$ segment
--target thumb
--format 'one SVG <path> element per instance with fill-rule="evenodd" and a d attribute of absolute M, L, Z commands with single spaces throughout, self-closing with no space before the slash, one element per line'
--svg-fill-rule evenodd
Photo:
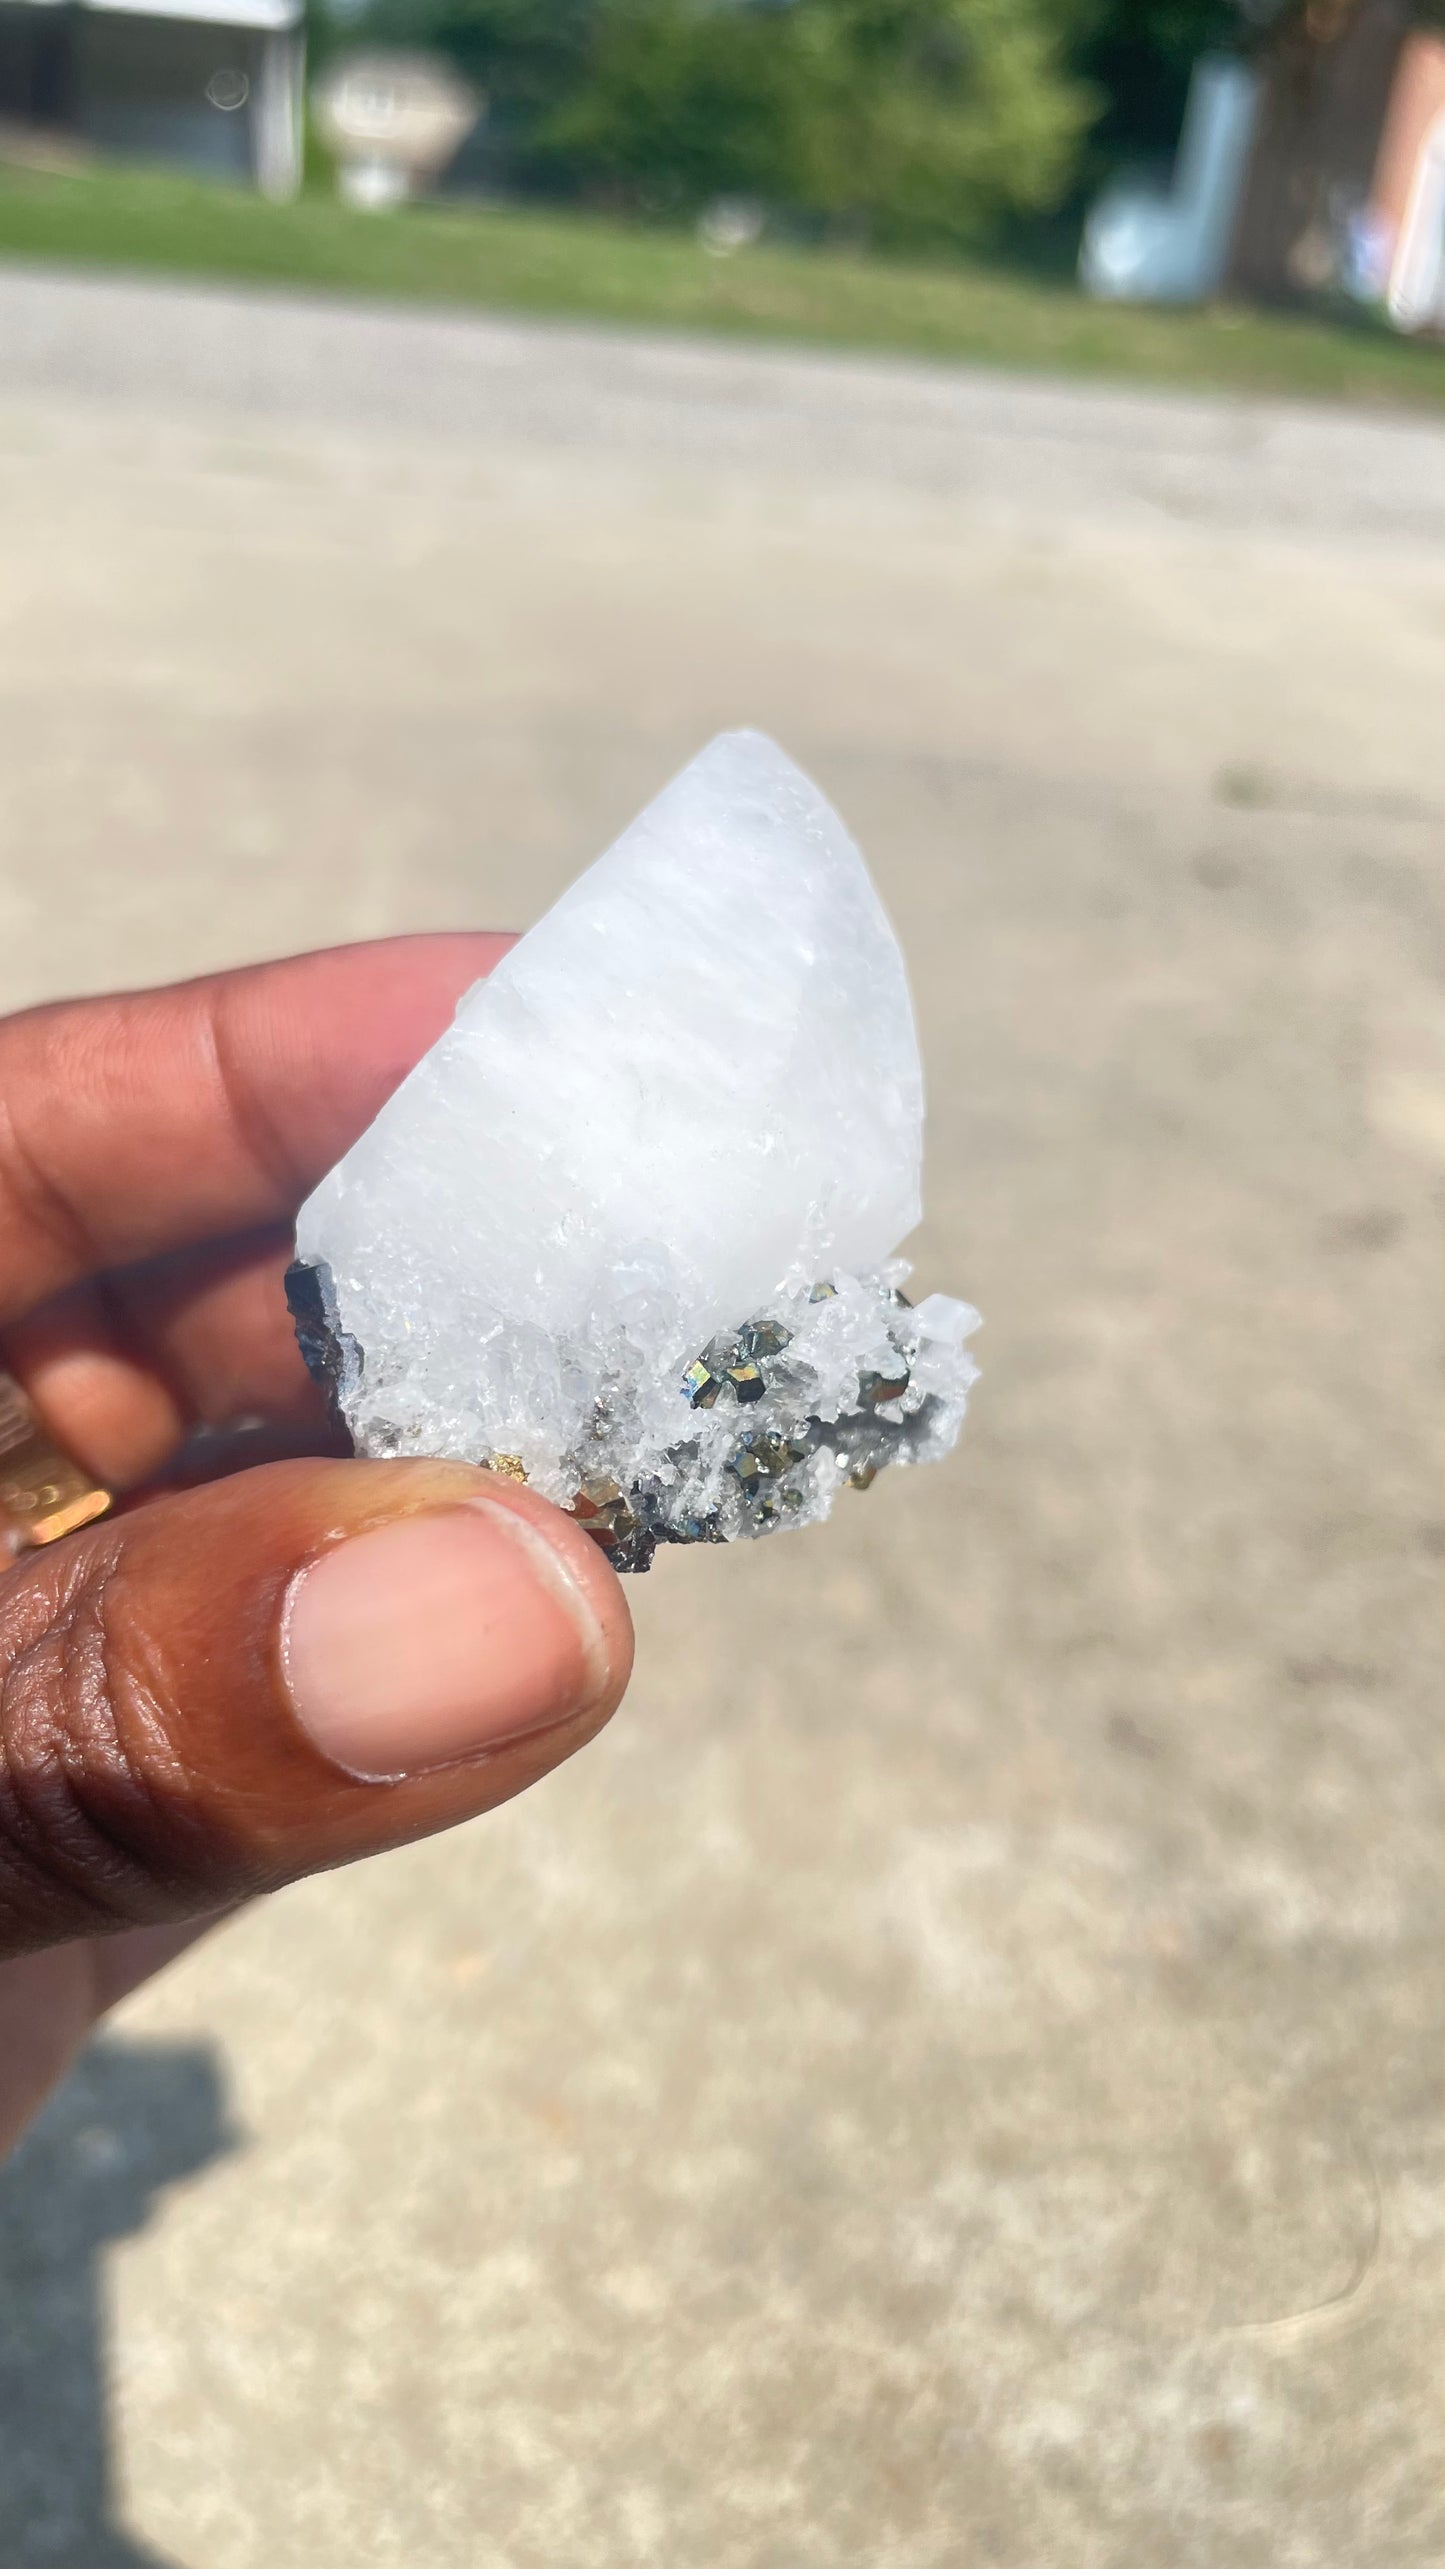
<path fill-rule="evenodd" d="M 589 1536 L 530 1490 L 461 1464 L 279 1463 L 91 1527 L 34 1556 L 0 1580 L 0 1955 L 83 1934 L 202 1914 L 293 1878 L 430 1833 L 507 1800 L 581 1746 L 616 1708 L 631 1666 L 631 1627 L 618 1581 Z"/>

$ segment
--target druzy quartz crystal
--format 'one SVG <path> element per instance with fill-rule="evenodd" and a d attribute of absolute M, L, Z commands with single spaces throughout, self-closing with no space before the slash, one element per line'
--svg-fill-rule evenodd
<path fill-rule="evenodd" d="M 898 1247 L 919 1219 L 924 1094 L 903 957 L 856 846 L 810 779 L 762 735 L 742 731 L 713 740 L 461 1003 L 453 1023 L 301 1209 L 288 1291 L 303 1352 L 364 1454 L 461 1457 L 517 1477 L 579 1516 L 622 1568 L 646 1568 L 658 1543 L 724 1541 L 824 1518 L 843 1486 L 865 1487 L 883 1465 L 940 1458 L 955 1442 L 974 1369 L 965 1345 L 977 1315 L 940 1293 L 910 1304 Z"/>

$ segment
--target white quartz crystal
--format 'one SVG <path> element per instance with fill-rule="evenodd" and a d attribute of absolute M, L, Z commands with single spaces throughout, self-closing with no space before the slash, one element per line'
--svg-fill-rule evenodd
<path fill-rule="evenodd" d="M 329 1382 L 361 1453 L 447 1455 L 494 1462 L 580 1513 L 623 1562 L 644 1566 L 655 1540 L 726 1539 L 824 1515 L 843 1479 L 866 1480 L 882 1461 L 928 1459 L 953 1444 L 974 1370 L 963 1344 L 976 1315 L 938 1295 L 911 1309 L 893 1253 L 919 1218 L 923 1098 L 903 957 L 856 847 L 818 790 L 771 741 L 747 731 L 715 739 L 460 1005 L 452 1025 L 300 1211 L 291 1291 L 307 1359 Z"/>

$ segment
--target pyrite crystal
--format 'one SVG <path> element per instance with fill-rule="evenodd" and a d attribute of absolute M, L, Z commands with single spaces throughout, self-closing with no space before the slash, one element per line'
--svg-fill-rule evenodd
<path fill-rule="evenodd" d="M 439 1455 L 490 1464 L 574 1511 L 620 1568 L 645 1569 L 658 1542 L 721 1542 L 822 1519 L 843 1486 L 866 1487 L 884 1464 L 941 1458 L 956 1441 L 974 1368 L 965 1346 L 977 1314 L 940 1294 L 910 1306 L 896 1248 L 919 1220 L 923 1095 L 903 957 L 857 850 L 823 796 L 771 741 L 746 731 L 715 739 L 461 1004 L 450 1028 L 301 1209 L 288 1290 L 303 1354 L 366 1456 Z"/>

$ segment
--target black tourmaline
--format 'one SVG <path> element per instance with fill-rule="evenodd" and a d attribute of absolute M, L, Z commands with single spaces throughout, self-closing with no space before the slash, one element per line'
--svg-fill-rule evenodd
<path fill-rule="evenodd" d="M 364 1357 L 356 1340 L 341 1329 L 331 1269 L 323 1262 L 292 1261 L 283 1282 L 302 1358 L 326 1401 L 333 1423 L 347 1433 L 342 1399 L 351 1385 L 360 1379 Z"/>

